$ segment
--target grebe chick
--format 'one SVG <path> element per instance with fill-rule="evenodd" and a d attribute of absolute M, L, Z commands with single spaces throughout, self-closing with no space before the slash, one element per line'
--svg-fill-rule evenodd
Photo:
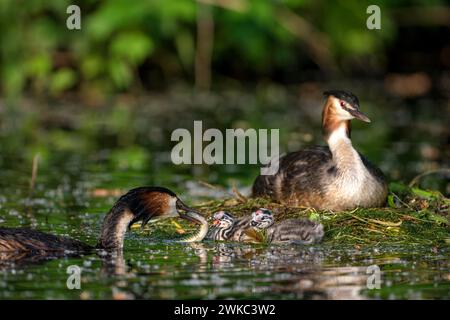
<path fill-rule="evenodd" d="M 355 118 L 365 122 L 370 122 L 369 118 L 360 111 L 358 98 L 350 92 L 334 90 L 323 93 L 327 97 L 322 114 L 322 126 L 324 138 L 329 147 L 314 146 L 297 152 L 290 153 L 279 158 L 279 171 L 273 175 L 258 176 L 254 183 L 252 192 L 254 197 L 267 197 L 288 205 L 311 207 L 321 210 L 346 210 L 358 207 L 378 207 L 384 205 L 387 195 L 387 185 L 382 172 L 354 149 L 350 137 L 350 121 Z"/>
<path fill-rule="evenodd" d="M 170 190 L 162 187 L 140 187 L 131 190 L 127 193 L 120 197 L 104 218 L 99 239 L 97 245 L 94 247 L 76 240 L 65 237 L 49 234 L 38 231 L 25 228 L 0 228 L 0 252 L 23 251 L 30 251 L 42 253 L 48 252 L 63 253 L 79 252 L 84 253 L 89 252 L 95 249 L 117 249 L 121 250 L 123 246 L 125 233 L 134 222 L 142 221 L 142 226 L 145 226 L 150 220 L 174 217 L 178 216 L 189 221 L 200 224 L 201 222 L 196 219 L 195 211 L 187 206 Z"/>
<path fill-rule="evenodd" d="M 213 228 L 211 228 L 206 238 L 211 240 L 220 241 L 228 241 L 245 242 L 251 240 L 247 235 L 246 231 L 251 228 L 250 223 L 252 217 L 236 218 L 230 213 L 226 211 L 217 211 L 213 216 Z"/>
<path fill-rule="evenodd" d="M 289 243 L 302 244 L 309 244 L 318 243 L 322 240 L 324 233 L 323 225 L 312 221 L 308 219 L 288 219 L 275 224 L 273 216 L 271 211 L 264 208 L 262 208 L 252 213 L 251 226 L 258 230 L 265 230 L 267 242 L 277 244 Z"/>

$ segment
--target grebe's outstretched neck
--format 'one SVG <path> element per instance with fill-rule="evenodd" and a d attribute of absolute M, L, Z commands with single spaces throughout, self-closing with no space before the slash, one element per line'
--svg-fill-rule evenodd
<path fill-rule="evenodd" d="M 49 234 L 38 231 L 25 228 L 0 228 L 0 252 L 12 252 L 31 251 L 41 253 L 49 252 L 60 253 L 89 252 L 95 249 L 117 249 L 121 250 L 123 246 L 125 233 L 134 222 L 142 221 L 142 225 L 146 224 L 152 219 L 168 218 L 177 216 L 198 223 L 193 212 L 194 210 L 185 205 L 173 192 L 168 189 L 160 187 L 141 187 L 129 191 L 118 200 L 105 217 L 103 223 L 98 244 L 94 247 L 76 240 L 65 237 Z"/>
<path fill-rule="evenodd" d="M 329 147 L 314 146 L 300 151 L 287 154 L 279 159 L 279 171 L 276 175 L 258 176 L 253 185 L 253 197 L 268 197 L 272 199 L 289 205 L 311 207 L 321 210 L 339 210 L 352 209 L 358 207 L 378 207 L 384 205 L 387 194 L 387 186 L 382 172 L 354 149 L 350 137 L 350 121 L 355 118 L 366 122 L 370 122 L 369 118 L 360 111 L 358 97 L 348 92 L 335 90 L 324 92 L 327 99 L 324 106 L 322 116 L 322 126 L 324 138 Z"/>

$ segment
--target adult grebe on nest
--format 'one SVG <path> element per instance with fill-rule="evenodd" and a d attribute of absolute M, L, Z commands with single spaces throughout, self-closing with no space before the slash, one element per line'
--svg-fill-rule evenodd
<path fill-rule="evenodd" d="M 383 173 L 363 156 L 354 149 L 350 137 L 350 128 L 351 120 L 355 118 L 365 122 L 370 122 L 369 118 L 360 111 L 358 98 L 350 92 L 334 90 L 323 92 L 327 98 L 322 112 L 322 126 L 324 138 L 329 147 L 316 146 L 282 156 L 279 160 L 279 170 L 275 175 L 257 176 L 253 186 L 253 197 L 267 197 L 285 204 L 295 206 L 313 207 L 319 210 L 346 210 L 358 207 L 378 207 L 384 205 L 387 195 L 387 185 Z"/>

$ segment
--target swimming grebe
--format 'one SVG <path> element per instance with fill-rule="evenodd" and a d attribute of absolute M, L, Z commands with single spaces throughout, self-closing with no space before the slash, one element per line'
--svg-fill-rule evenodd
<path fill-rule="evenodd" d="M 229 241 L 244 242 L 252 240 L 247 236 L 246 232 L 250 227 L 251 216 L 242 218 L 236 218 L 230 213 L 226 211 L 218 211 L 213 216 L 214 220 L 213 224 L 213 228 L 211 228 L 209 234 L 207 235 L 207 239 L 218 241 Z"/>
<path fill-rule="evenodd" d="M 340 210 L 353 209 L 357 207 L 378 207 L 384 205 L 387 195 L 387 186 L 383 173 L 353 148 L 350 138 L 350 121 L 355 118 L 366 122 L 370 122 L 369 118 L 360 111 L 358 98 L 350 92 L 333 90 L 323 93 L 327 98 L 323 109 L 322 118 L 323 136 L 329 147 L 314 146 L 297 152 L 290 153 L 279 158 L 279 170 L 275 175 L 258 176 L 254 183 L 252 192 L 254 197 L 267 197 L 288 205 L 311 207 L 321 210 Z"/>
<path fill-rule="evenodd" d="M 263 207 L 252 213 L 251 226 L 259 230 L 264 230 L 266 233 L 266 241 L 269 243 L 280 244 L 284 243 L 307 244 L 319 243 L 322 239 L 324 235 L 323 225 L 312 221 L 308 219 L 289 219 L 276 223 L 274 222 L 274 218 L 271 211 Z"/>
<path fill-rule="evenodd" d="M 120 197 L 104 218 L 99 240 L 95 247 L 89 245 L 69 238 L 45 233 L 38 231 L 25 228 L 0 228 L 0 252 L 20 251 L 53 252 L 89 252 L 95 249 L 117 249 L 121 250 L 123 246 L 125 233 L 134 222 L 142 221 L 142 226 L 145 226 L 150 220 L 174 217 L 178 216 L 182 218 L 198 224 L 201 224 L 195 211 L 187 206 L 171 190 L 161 187 L 140 187 L 131 190 L 127 193 Z"/>

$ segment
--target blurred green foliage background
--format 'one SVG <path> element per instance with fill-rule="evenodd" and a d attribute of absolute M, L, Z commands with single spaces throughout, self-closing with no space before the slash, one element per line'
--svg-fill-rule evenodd
<path fill-rule="evenodd" d="M 128 89 L 134 86 L 159 87 L 174 80 L 194 81 L 195 75 L 194 64 L 199 33 L 196 26 L 199 20 L 211 18 L 214 25 L 212 67 L 218 80 L 245 73 L 242 77 L 264 78 L 279 73 L 278 77 L 283 80 L 291 80 L 293 72 L 318 68 L 326 74 L 337 70 L 347 74 L 355 70 L 377 73 L 386 68 L 386 57 L 384 53 L 397 36 L 397 25 L 391 17 L 392 13 L 406 5 L 423 6 L 444 5 L 445 1 L 376 1 L 382 9 L 382 29 L 369 32 L 366 27 L 366 9 L 372 2 L 355 0 L 341 1 L 287 0 L 283 1 L 237 0 L 211 0 L 207 1 L 173 0 L 128 1 L 124 0 L 101 1 L 87 0 L 74 2 L 69 0 L 51 1 L 36 0 L 26 1 L 2 0 L 0 4 L 2 38 L 1 43 L 1 91 L 8 96 L 21 94 L 27 88 L 34 93 L 56 95 L 70 89 L 76 89 L 88 94 L 94 92 L 110 93 Z M 66 7 L 76 3 L 81 9 L 81 30 L 67 30 L 66 25 Z M 226 69 L 231 72 L 219 72 Z"/>
<path fill-rule="evenodd" d="M 161 0 L 136 1 L 120 0 L 47 1 L 41 0 L 26 1 L 0 0 L 0 168 L 22 165 L 28 169 L 36 153 L 41 157 L 40 168 L 60 168 L 85 161 L 99 165 L 96 170 L 127 171 L 133 170 L 166 172 L 166 176 L 184 173 L 188 177 L 204 174 L 209 182 L 220 182 L 223 175 L 236 177 L 249 184 L 259 169 L 255 166 L 241 170 L 225 169 L 225 175 L 213 167 L 176 167 L 168 163 L 171 130 L 181 126 L 191 129 L 193 120 L 205 120 L 205 126 L 220 128 L 281 128 L 281 151 L 293 151 L 312 143 L 321 143 L 319 122 L 322 90 L 332 87 L 354 91 L 363 102 L 364 107 L 375 120 L 371 126 L 355 125 L 360 132 L 353 137 L 359 148 L 380 165 L 391 178 L 408 180 L 419 173 L 449 166 L 446 142 L 450 93 L 450 11 L 446 1 L 404 0 L 375 2 L 381 9 L 381 30 L 367 30 L 367 8 L 373 1 L 275 0 Z M 81 31 L 66 28 L 67 6 L 77 4 L 81 10 Z M 439 183 L 430 185 L 448 191 L 449 185 Z"/>

